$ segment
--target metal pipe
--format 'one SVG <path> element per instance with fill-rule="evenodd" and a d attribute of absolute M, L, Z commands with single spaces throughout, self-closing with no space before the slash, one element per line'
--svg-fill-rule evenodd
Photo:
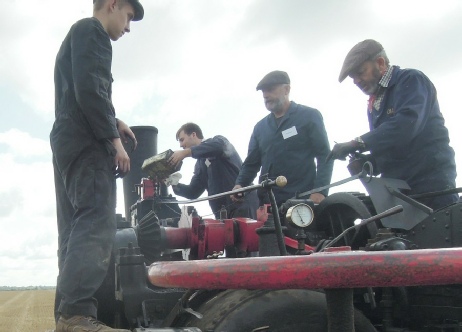
<path fill-rule="evenodd" d="M 313 193 L 317 193 L 330 188 L 358 179 L 367 177 L 369 172 L 369 177 L 372 177 L 373 169 L 372 163 L 368 161 L 363 164 L 362 169 L 360 172 L 355 175 L 333 183 L 331 183 L 328 185 L 316 188 L 314 188 L 308 191 L 301 193 L 297 195 L 297 198 L 311 195 Z"/>
<path fill-rule="evenodd" d="M 354 321 L 353 288 L 327 288 L 325 290 L 327 310 L 328 332 L 355 332 Z M 337 247 L 326 249 L 326 252 L 340 252 L 351 251 L 351 247 Z"/>
<path fill-rule="evenodd" d="M 429 198 L 437 196 L 447 195 L 451 194 L 460 193 L 462 192 L 462 188 L 460 187 L 458 188 L 448 189 L 435 192 L 431 192 L 418 194 L 410 195 L 408 196 L 414 199 L 418 199 Z"/>
<path fill-rule="evenodd" d="M 165 237 L 165 248 L 170 249 L 185 249 L 191 247 L 191 228 L 182 228 L 164 227 Z"/>
<path fill-rule="evenodd" d="M 234 195 L 236 194 L 243 193 L 251 191 L 262 188 L 266 188 L 274 186 L 283 187 L 287 184 L 287 179 L 283 176 L 279 176 L 274 180 L 270 180 L 264 181 L 259 184 L 249 186 L 229 191 L 221 193 L 195 199 L 182 201 L 160 201 L 161 203 L 168 204 L 190 204 L 210 200 L 216 199 L 221 197 Z"/>
<path fill-rule="evenodd" d="M 388 287 L 427 285 L 462 284 L 462 248 L 448 248 L 441 249 L 403 250 L 380 252 L 367 252 L 353 251 L 349 252 L 317 253 L 306 256 L 262 257 L 234 259 L 220 259 L 209 261 L 204 260 L 196 261 L 161 262 L 153 263 L 149 269 L 149 281 L 156 286 L 203 289 L 260 289 L 335 288 Z"/>
<path fill-rule="evenodd" d="M 282 227 L 281 222 L 279 216 L 278 210 L 275 197 L 270 187 L 268 190 L 268 195 L 270 200 L 271 206 L 272 211 L 271 212 L 273 216 L 277 241 L 279 250 L 281 256 L 285 256 L 288 254 L 287 253 L 284 241 L 284 235 L 282 231 Z"/>
<path fill-rule="evenodd" d="M 339 288 L 341 289 L 327 289 L 325 290 L 327 306 L 328 326 L 328 332 L 355 332 L 354 321 L 353 291 L 354 289 Z"/>

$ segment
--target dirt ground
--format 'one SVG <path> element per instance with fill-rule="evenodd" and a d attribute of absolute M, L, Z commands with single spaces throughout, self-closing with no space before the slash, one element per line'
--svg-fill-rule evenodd
<path fill-rule="evenodd" d="M 53 313 L 55 290 L 22 290 L 20 291 L 0 291 L 0 332 L 43 332 L 53 330 L 55 326 L 54 322 Z"/>

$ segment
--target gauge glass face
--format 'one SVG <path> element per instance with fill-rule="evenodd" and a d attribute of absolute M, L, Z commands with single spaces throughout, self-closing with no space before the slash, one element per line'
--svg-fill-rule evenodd
<path fill-rule="evenodd" d="M 305 204 L 299 204 L 294 206 L 289 209 L 286 216 L 289 221 L 292 222 L 295 226 L 302 227 L 306 227 L 310 225 L 313 219 L 313 213 L 312 208 Z"/>

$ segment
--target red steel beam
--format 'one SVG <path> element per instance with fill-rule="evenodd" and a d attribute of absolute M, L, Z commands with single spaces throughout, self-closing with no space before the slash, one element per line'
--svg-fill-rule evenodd
<path fill-rule="evenodd" d="M 303 288 L 307 289 L 322 288 L 350 288 L 458 284 L 462 283 L 462 248 L 450 248 L 448 249 L 432 249 L 374 252 L 351 251 L 345 252 L 316 253 L 308 256 L 265 257 L 230 259 L 222 259 L 153 263 L 149 269 L 149 279 L 152 284 L 162 287 L 172 287 L 202 289 L 290 289 Z"/>

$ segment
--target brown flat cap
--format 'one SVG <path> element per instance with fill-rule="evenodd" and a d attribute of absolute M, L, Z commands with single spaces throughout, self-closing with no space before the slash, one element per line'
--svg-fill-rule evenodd
<path fill-rule="evenodd" d="M 345 59 L 339 76 L 339 82 L 341 82 L 353 71 L 359 68 L 365 61 L 370 59 L 380 53 L 384 49 L 380 43 L 376 41 L 371 39 L 367 39 L 357 44 L 350 50 Z"/>
<path fill-rule="evenodd" d="M 283 71 L 272 71 L 263 77 L 261 81 L 258 84 L 256 88 L 257 91 L 269 86 L 279 84 L 290 84 L 290 79 L 287 73 Z"/>

